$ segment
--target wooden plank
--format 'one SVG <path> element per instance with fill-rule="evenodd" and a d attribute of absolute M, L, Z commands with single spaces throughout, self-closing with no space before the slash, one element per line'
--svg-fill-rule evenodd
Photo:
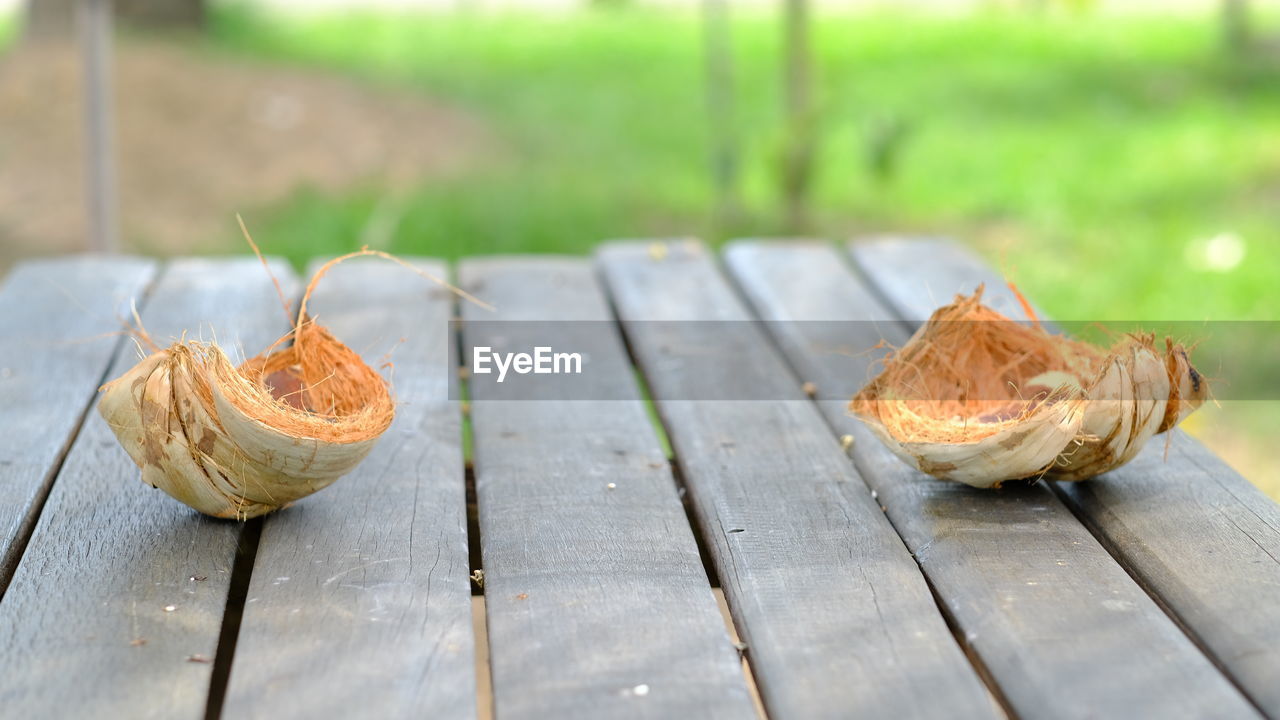
<path fill-rule="evenodd" d="M 954 622 L 1017 716 L 1063 718 L 1125 717 L 1140 713 L 1162 718 L 1252 715 L 1253 709 L 1044 484 L 1012 484 L 998 492 L 930 479 L 894 457 L 845 407 L 881 355 L 872 349 L 883 340 L 901 346 L 909 335 L 891 311 L 878 302 L 832 246 L 794 243 L 772 245 L 751 243 L 734 245 L 725 255 L 730 269 L 801 377 L 816 384 L 819 402 L 836 433 L 852 435 L 854 460 L 951 614 Z"/>
<path fill-rule="evenodd" d="M 240 628 L 224 712 L 227 717 L 301 717 L 336 716 L 475 718 L 476 696 L 460 410 L 448 394 L 454 368 L 451 333 L 452 296 L 427 281 L 389 262 L 353 260 L 333 268 L 318 286 L 308 306 L 317 319 L 376 368 L 390 357 L 398 416 L 368 458 L 350 474 L 322 492 L 265 519 Z M 448 272 L 441 262 L 421 262 L 420 268 L 441 278 Z"/>
<path fill-rule="evenodd" d="M 203 718 L 211 675 L 241 524 L 206 518 L 139 481 L 139 472 L 96 412 L 90 415 L 67 457 L 0 609 L 0 707 L 15 717 Z M 255 352 L 275 340 L 286 326 L 274 289 L 256 259 L 178 260 L 167 266 L 141 315 L 151 336 L 162 343 L 183 333 L 217 339 L 228 352 L 243 347 Z M 138 354 L 131 344 L 119 352 L 108 375 L 116 377 L 137 362 Z M 274 270 L 288 288 L 294 284 L 291 270 L 278 263 Z"/>
<path fill-rule="evenodd" d="M 1280 604 L 1280 507 L 1183 431 L 1174 431 L 1167 461 L 1164 442 L 1158 437 L 1130 464 L 1084 483 L 1054 483 L 1055 490 L 1147 590 L 1153 595 L 1267 715 L 1280 715 Z M 915 278 L 923 266 L 941 287 L 961 287 L 985 281 L 995 296 L 1009 308 L 1011 295 L 983 261 L 954 243 L 942 252 L 937 244 L 899 241 L 854 245 L 853 255 L 902 317 L 927 317 L 930 302 Z M 1011 316 L 1024 317 L 1015 307 Z"/>
<path fill-rule="evenodd" d="M 122 343 L 122 337 L 111 334 L 122 328 L 120 319 L 128 315 L 130 298 L 141 298 L 157 267 L 153 261 L 136 258 L 86 256 L 72 259 L 35 261 L 19 265 L 0 288 L 0 597 L 12 574 L 54 476 L 89 407 L 114 352 Z"/>
<path fill-rule="evenodd" d="M 849 249 L 859 269 L 866 275 L 872 292 L 879 293 L 886 305 L 914 324 L 926 320 L 937 307 L 950 302 L 956 294 L 972 294 L 980 284 L 985 286 L 983 299 L 987 305 L 1011 318 L 1026 318 L 1021 305 L 1010 290 L 1004 277 L 993 271 L 979 258 L 953 242 L 942 238 L 914 238 L 882 237 L 850 242 Z M 1032 306 L 1038 316 L 1044 317 L 1044 313 Z"/>
<path fill-rule="evenodd" d="M 770 718 L 883 716 L 907 718 L 993 717 L 1000 714 L 949 631 L 917 567 L 824 422 L 761 329 L 747 311 L 700 245 L 673 243 L 649 246 L 626 242 L 606 247 L 598 257 L 633 350 L 655 395 L 737 627 L 747 644 L 755 676 Z"/>
<path fill-rule="evenodd" d="M 752 718 L 754 713 L 737 655 L 721 619 L 668 463 L 642 405 L 629 360 L 588 261 L 574 259 L 499 258 L 464 262 L 461 275 L 465 288 L 498 306 L 495 314 L 464 305 L 464 347 L 529 352 L 537 345 L 585 357 L 581 375 L 541 376 L 513 391 L 515 376 L 498 385 L 495 375 L 470 374 L 474 451 L 495 710 L 499 718 Z"/>

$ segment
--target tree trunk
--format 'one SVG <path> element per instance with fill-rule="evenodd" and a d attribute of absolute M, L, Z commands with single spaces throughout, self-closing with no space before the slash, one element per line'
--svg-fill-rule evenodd
<path fill-rule="evenodd" d="M 735 97 L 733 63 L 728 10 L 726 0 L 703 0 L 704 49 L 706 65 L 706 98 L 709 121 L 712 172 L 715 192 L 715 229 L 717 234 L 731 229 L 739 223 L 741 216 L 738 182 L 740 163 L 738 141 L 735 125 Z"/>
<path fill-rule="evenodd" d="M 1242 53 L 1248 50 L 1252 41 L 1249 19 L 1249 13 L 1248 0 L 1223 0 L 1222 5 L 1223 40 L 1228 51 L 1234 53 Z"/>
<path fill-rule="evenodd" d="M 205 19 L 205 0 L 114 0 L 114 15 L 118 22 L 125 25 L 144 28 L 175 28 L 198 29 L 203 26 Z M 69 39 L 74 37 L 77 6 L 84 0 L 28 0 L 26 15 L 25 31 L 28 37 Z"/>
<path fill-rule="evenodd" d="M 115 0 L 116 16 L 120 23 L 138 27 L 200 29 L 204 25 L 206 13 L 206 0 Z"/>
<path fill-rule="evenodd" d="M 813 166 L 815 118 L 812 102 L 811 52 L 810 48 L 808 0 L 785 0 L 785 63 L 786 133 L 782 175 L 787 232 L 804 233 L 810 229 L 809 193 Z"/>

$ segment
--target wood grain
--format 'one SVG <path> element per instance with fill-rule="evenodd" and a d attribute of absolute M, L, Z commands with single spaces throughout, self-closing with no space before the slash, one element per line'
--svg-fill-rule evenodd
<path fill-rule="evenodd" d="M 1265 713 L 1280 718 L 1280 535 L 1280 507 L 1183 431 L 1174 431 L 1166 462 L 1164 436 L 1157 436 L 1132 463 L 1084 483 L 1053 483 L 1055 490 L 1147 590 L 1172 614 Z M 1014 318 L 1024 317 L 994 271 L 962 246 L 900 240 L 853 245 L 853 256 L 876 283 L 878 289 L 903 317 L 926 317 L 930 305 L 917 277 L 923 266 L 937 287 L 961 287 L 986 281 L 995 301 L 1004 304 Z"/>
<path fill-rule="evenodd" d="M 770 718 L 837 718 L 867 716 L 906 718 L 996 717 L 1000 714 L 950 633 L 919 570 L 826 425 L 759 326 L 749 323 L 750 315 L 700 245 L 620 243 L 602 249 L 599 260 L 634 353 L 654 393 L 740 634 L 743 638 Z M 730 398 L 768 396 L 781 400 L 739 402 Z M 720 369 L 689 373 L 689 367 Z"/>
<path fill-rule="evenodd" d="M 531 350 L 536 344 L 584 354 L 583 372 L 562 383 L 545 376 L 514 395 L 492 375 L 470 374 L 475 463 L 495 711 L 498 718 L 752 718 L 754 713 L 737 656 L 719 613 L 669 467 L 647 417 L 623 345 L 588 261 L 574 259 L 502 258 L 466 261 L 460 272 L 465 288 L 497 306 L 496 314 L 464 306 L 464 347 L 488 346 L 504 352 Z"/>
<path fill-rule="evenodd" d="M 475 682 L 460 407 L 448 394 L 454 367 L 450 327 L 452 295 L 401 267 L 386 262 L 353 260 L 333 268 L 319 284 L 308 305 L 315 318 L 375 368 L 391 360 L 397 417 L 366 460 L 328 489 L 266 518 L 249 586 L 224 709 L 225 717 L 392 717 L 475 718 Z M 441 262 L 418 262 L 420 268 L 441 278 L 448 272 Z"/>
<path fill-rule="evenodd" d="M 827 245 L 740 243 L 726 251 L 728 266 L 799 374 L 817 385 L 819 402 L 836 433 L 853 436 L 852 457 L 951 614 L 954 622 L 1017 716 L 1055 718 L 1129 717 L 1138 714 L 1166 718 L 1253 715 L 1252 708 L 1043 483 L 1011 484 L 1000 490 L 982 490 L 929 478 L 892 455 L 845 407 L 882 353 L 871 350 L 883 340 L 900 347 L 908 333 L 845 264 L 835 249 Z"/>
<path fill-rule="evenodd" d="M 0 288 L 0 597 L 8 583 L 56 471 L 77 432 L 115 351 L 123 344 L 121 319 L 128 316 L 130 299 L 146 302 L 143 293 L 155 274 L 156 262 L 141 259 L 87 256 L 70 259 L 27 262 L 17 267 Z"/>
<path fill-rule="evenodd" d="M 139 472 L 96 412 L 90 415 L 68 455 L 0 609 L 0 708 L 13 717 L 193 718 L 204 716 L 211 673 L 241 524 L 208 519 L 139 481 Z M 182 333 L 217 340 L 229 352 L 241 347 L 255 353 L 277 339 L 286 324 L 273 288 L 257 259 L 181 260 L 171 263 L 160 277 L 141 316 L 151 336 L 162 345 Z M 116 377 L 138 361 L 138 353 L 131 343 L 119 352 L 108 375 Z M 291 270 L 277 262 L 273 269 L 289 289 L 294 285 Z"/>

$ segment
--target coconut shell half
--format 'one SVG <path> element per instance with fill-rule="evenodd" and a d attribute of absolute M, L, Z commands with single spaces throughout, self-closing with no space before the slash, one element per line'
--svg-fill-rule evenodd
<path fill-rule="evenodd" d="M 142 480 L 206 515 L 244 520 L 270 512 L 324 488 L 362 462 L 394 417 L 394 404 L 384 380 L 355 353 L 309 320 L 298 328 L 291 346 L 254 358 L 235 368 L 217 345 L 184 340 L 150 354 L 122 376 L 106 385 L 97 407 L 128 454 L 141 469 Z"/>
<path fill-rule="evenodd" d="M 985 488 L 1010 480 L 1045 476 L 1066 480 L 1083 480 L 1129 462 L 1150 438 L 1173 427 L 1206 400 L 1208 385 L 1190 364 L 1185 348 L 1167 339 L 1164 350 L 1156 348 L 1153 335 L 1127 334 L 1109 349 L 1049 333 L 1038 322 L 1018 323 L 981 303 L 982 287 L 971 296 L 957 296 L 953 303 L 938 309 L 904 346 L 885 360 L 883 371 L 854 397 L 849 408 L 898 456 L 927 475 Z"/>

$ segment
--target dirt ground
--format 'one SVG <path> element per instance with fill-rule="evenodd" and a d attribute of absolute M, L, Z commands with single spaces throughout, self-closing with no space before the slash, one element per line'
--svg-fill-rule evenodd
<path fill-rule="evenodd" d="M 114 116 L 122 244 L 128 249 L 165 253 L 189 251 L 234 227 L 234 214 L 272 204 L 305 185 L 325 191 L 375 183 L 393 189 L 451 173 L 475 161 L 491 141 L 478 119 L 415 94 L 373 87 L 317 71 L 287 68 L 219 54 L 199 46 L 132 38 L 117 42 L 113 75 L 116 97 Z M 84 125 L 79 57 L 73 47 L 20 45 L 0 58 L 0 271 L 20 257 L 84 249 L 86 240 L 86 208 L 83 167 Z"/>

